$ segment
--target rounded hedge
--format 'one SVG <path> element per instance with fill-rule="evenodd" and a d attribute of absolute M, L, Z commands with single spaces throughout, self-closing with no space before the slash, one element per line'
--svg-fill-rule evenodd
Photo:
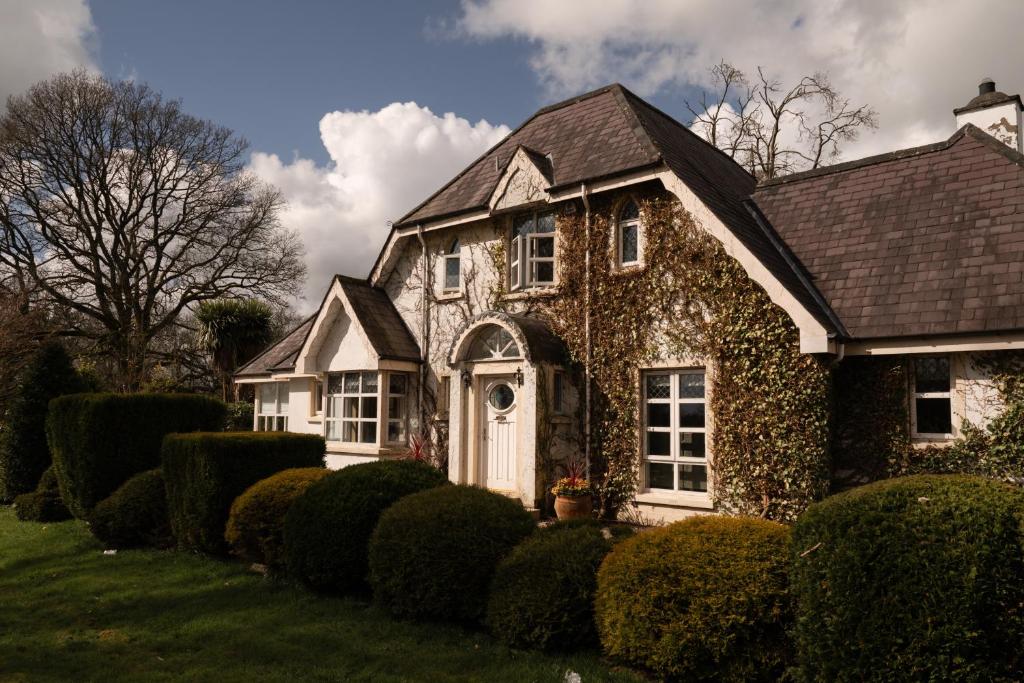
<path fill-rule="evenodd" d="M 42 473 L 35 491 L 16 496 L 14 500 L 15 513 L 20 521 L 57 522 L 71 519 L 71 514 L 61 497 L 55 472 L 52 465 Z"/>
<path fill-rule="evenodd" d="M 360 591 L 366 588 L 368 546 L 370 537 L 382 512 L 404 496 L 447 484 L 447 479 L 443 473 L 427 464 L 408 460 L 385 460 L 349 466 L 333 473 L 308 487 L 304 494 L 297 498 L 285 516 L 284 529 L 284 554 L 288 573 L 317 590 L 340 592 Z"/>
<path fill-rule="evenodd" d="M 646 668 L 669 680 L 778 681 L 789 663 L 791 649 L 786 633 L 792 621 L 786 580 L 791 536 L 787 526 L 760 519 L 701 515 L 637 535 L 618 544 L 605 559 L 598 573 L 595 607 L 596 623 L 605 652 L 626 662 Z"/>
<path fill-rule="evenodd" d="M 481 488 L 458 485 L 425 491 L 406 497 L 384 512 L 373 534 L 369 548 L 369 576 L 375 600 L 397 616 L 435 620 L 478 621 L 484 616 L 491 579 L 500 560 L 536 529 L 536 523 L 519 501 Z"/>
<path fill-rule="evenodd" d="M 794 526 L 792 584 L 797 603 L 796 641 L 800 665 L 805 680 L 927 680 L 942 671 L 943 680 L 1013 680 L 1024 667 L 1024 552 L 1022 548 L 1024 493 L 1020 488 L 974 476 L 934 475 L 886 480 L 836 495 L 810 507 Z"/>
<path fill-rule="evenodd" d="M 589 524 L 553 525 L 534 534 L 515 547 L 499 564 L 495 573 L 487 606 L 486 623 L 494 636 L 515 647 L 554 650 L 566 650 L 597 644 L 593 610 L 597 571 L 606 554 L 611 550 L 612 544 L 604 535 L 599 524 L 593 522 Z"/>
<path fill-rule="evenodd" d="M 234 553 L 249 560 L 275 568 L 283 566 L 284 521 L 286 514 L 293 503 L 310 485 L 328 475 L 331 471 L 324 468 L 291 468 L 259 481 L 242 493 L 232 504 L 224 537 Z"/>
<path fill-rule="evenodd" d="M 89 520 L 90 531 L 108 548 L 155 547 L 169 547 L 173 542 L 170 526 L 164 480 L 160 469 L 153 469 L 135 475 L 118 488 L 113 494 L 96 505 Z"/>

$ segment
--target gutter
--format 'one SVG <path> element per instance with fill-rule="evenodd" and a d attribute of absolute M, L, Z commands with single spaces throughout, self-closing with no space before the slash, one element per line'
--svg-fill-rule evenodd
<path fill-rule="evenodd" d="M 428 269 L 426 244 L 423 235 L 422 224 L 416 224 L 417 236 L 421 249 L 421 263 L 423 271 L 423 280 L 421 288 L 421 312 L 420 331 L 421 335 L 419 380 L 417 391 L 417 400 L 421 422 L 421 433 L 425 433 L 427 419 L 424 409 L 424 391 L 427 375 L 427 357 L 429 326 L 428 296 L 427 289 L 430 284 Z"/>
<path fill-rule="evenodd" d="M 585 361 L 585 410 L 584 421 L 585 443 L 585 470 L 586 478 L 590 480 L 591 457 L 592 374 L 591 369 L 592 364 L 591 331 L 590 321 L 591 317 L 591 212 L 586 182 L 582 182 L 580 188 L 580 193 L 584 207 L 585 235 L 586 244 L 585 259 Z"/>

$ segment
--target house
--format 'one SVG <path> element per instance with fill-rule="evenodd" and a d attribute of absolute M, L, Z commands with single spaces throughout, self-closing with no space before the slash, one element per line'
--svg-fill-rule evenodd
<path fill-rule="evenodd" d="M 909 436 L 916 445 L 949 443 L 967 422 L 981 426 L 1000 408 L 990 373 L 971 361 L 978 354 L 1024 348 L 1024 167 L 1021 98 L 1001 93 L 986 79 L 977 97 L 955 112 L 957 131 L 944 141 L 758 183 L 732 159 L 620 85 L 609 86 L 542 109 L 393 225 L 368 280 L 336 275 L 315 314 L 236 373 L 236 382 L 256 384 L 256 429 L 321 433 L 327 438 L 330 467 L 403 454 L 412 434 L 428 432 L 447 455 L 450 480 L 503 491 L 531 507 L 542 506 L 553 462 L 592 450 L 590 360 L 570 351 L 542 313 L 544 302 L 558 296 L 566 264 L 608 258 L 612 272 L 641 270 L 659 245 L 645 239 L 644 198 L 664 195 L 679 203 L 786 315 L 798 333 L 799 353 L 814 355 L 834 366 L 857 356 L 898 355 L 908 363 Z M 635 368 L 637 501 L 643 511 L 666 520 L 714 508 L 715 424 L 707 403 L 714 369 L 694 357 L 663 357 L 649 367 Z M 593 253 L 568 253 L 559 234 L 560 216 L 589 221 L 597 204 L 610 208 L 611 242 Z M 601 337 L 602 329 L 587 329 L 588 339 Z"/>

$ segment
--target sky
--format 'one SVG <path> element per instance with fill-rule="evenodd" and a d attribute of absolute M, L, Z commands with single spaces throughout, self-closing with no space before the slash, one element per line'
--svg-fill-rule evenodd
<path fill-rule="evenodd" d="M 817 71 L 827 72 L 835 86 L 853 102 L 877 109 L 880 127 L 844 149 L 844 160 L 939 140 L 953 133 L 952 108 L 967 103 L 982 77 L 992 77 L 1006 93 L 1024 92 L 1024 2 L 1017 0 L 605 0 L 440 0 L 349 2 L 322 0 L 0 0 L 0 100 L 58 71 L 83 68 L 117 79 L 142 81 L 183 103 L 185 111 L 229 127 L 251 142 L 251 171 L 280 189 L 288 203 L 281 221 L 303 236 L 310 273 L 298 308 L 316 306 L 333 272 L 365 276 L 387 235 L 387 221 L 399 218 L 540 107 L 617 80 L 685 123 L 691 118 L 684 105 L 709 85 L 708 67 L 724 59 L 749 72 L 761 65 L 786 84 Z"/>

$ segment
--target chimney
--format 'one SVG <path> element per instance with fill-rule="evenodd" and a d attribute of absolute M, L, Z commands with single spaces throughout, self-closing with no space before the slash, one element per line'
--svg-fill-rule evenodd
<path fill-rule="evenodd" d="M 990 78 L 984 78 L 978 86 L 978 94 L 965 105 L 954 110 L 957 129 L 969 123 L 984 131 L 1015 150 L 1024 153 L 1024 108 L 1020 95 L 1008 95 L 997 90 L 995 82 Z"/>

